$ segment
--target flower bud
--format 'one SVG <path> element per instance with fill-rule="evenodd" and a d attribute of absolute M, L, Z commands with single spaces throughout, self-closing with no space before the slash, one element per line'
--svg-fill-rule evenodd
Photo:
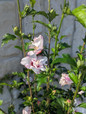
<path fill-rule="evenodd" d="M 18 27 L 16 25 L 13 29 L 14 33 L 19 36 L 20 35 L 20 31 Z"/>
<path fill-rule="evenodd" d="M 57 30 L 57 27 L 55 26 L 53 26 L 52 30 L 55 31 Z"/>

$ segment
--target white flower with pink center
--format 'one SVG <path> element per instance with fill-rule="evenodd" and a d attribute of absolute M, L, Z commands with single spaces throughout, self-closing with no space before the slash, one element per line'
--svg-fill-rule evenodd
<path fill-rule="evenodd" d="M 31 114 L 31 107 L 27 107 L 29 106 L 25 107 L 22 111 L 22 114 Z"/>
<path fill-rule="evenodd" d="M 83 91 L 79 91 L 78 94 L 81 95 L 85 92 Z"/>
<path fill-rule="evenodd" d="M 43 37 L 44 36 L 40 35 L 39 36 L 34 38 L 31 45 L 28 47 L 31 49 L 35 49 L 32 51 L 36 54 L 42 53 L 41 52 L 43 49 Z M 31 51 L 30 51 L 26 54 L 30 56 L 31 55 L 32 55 Z"/>
<path fill-rule="evenodd" d="M 61 86 L 67 85 L 71 85 L 73 82 L 68 75 L 69 74 L 62 73 L 62 76 L 59 82 L 60 85 L 61 83 Z"/>
<path fill-rule="evenodd" d="M 25 57 L 21 60 L 21 64 L 25 66 L 27 69 L 31 69 L 37 74 L 38 74 L 42 71 L 45 71 L 46 70 L 45 66 L 47 61 L 47 57 L 41 56 L 36 57 L 34 53 L 34 56 L 33 57 L 27 56 Z"/>

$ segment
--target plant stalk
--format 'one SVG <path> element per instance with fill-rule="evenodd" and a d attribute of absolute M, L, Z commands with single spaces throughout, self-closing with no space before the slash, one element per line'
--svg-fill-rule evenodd
<path fill-rule="evenodd" d="M 50 68 L 50 63 L 49 58 L 50 60 L 49 56 L 50 58 L 50 48 L 51 40 L 50 29 L 49 31 L 49 35 L 48 38 L 49 36 L 48 44 L 49 42 L 48 49 L 48 65 Z M 47 81 L 47 91 L 49 91 L 50 85 L 49 86 L 50 76 L 48 76 Z M 50 13 L 50 2 L 52 1 L 48 0 L 48 10 Z M 47 100 L 47 105 L 49 106 L 50 99 L 48 97 Z M 48 108 L 48 113 L 50 114 L 49 110 Z M 49 23 L 50 25 L 50 20 Z"/>
<path fill-rule="evenodd" d="M 35 28 L 34 19 L 34 15 L 32 15 L 32 20 L 33 24 L 32 22 L 33 26 L 33 37 L 34 39 L 35 32 Z M 35 92 L 35 96 L 37 96 L 37 95 L 36 91 L 37 87 L 36 83 L 34 83 Z M 36 80 L 36 76 L 34 72 L 34 82 Z"/>
<path fill-rule="evenodd" d="M 84 42 L 80 53 L 82 54 L 83 50 L 84 50 L 85 42 Z"/>
<path fill-rule="evenodd" d="M 34 20 L 34 15 L 32 15 L 32 19 L 33 25 L 33 37 L 34 39 L 35 30 L 34 25 L 35 27 Z"/>
<path fill-rule="evenodd" d="M 21 15 L 20 6 L 19 0 L 17 0 L 18 9 L 19 19 L 20 32 L 22 33 L 22 19 Z M 24 57 L 26 56 L 25 48 L 24 47 L 24 43 L 22 35 L 21 37 L 20 40 L 21 38 L 21 43 L 23 51 Z"/>
<path fill-rule="evenodd" d="M 31 87 L 30 80 L 28 80 L 28 85 L 30 90 L 30 94 L 31 100 L 33 100 L 32 92 Z M 32 101 L 32 108 L 33 114 L 34 112 L 34 106 Z M 30 79 L 29 74 L 29 72 L 27 72 L 28 79 Z"/>
<path fill-rule="evenodd" d="M 21 15 L 20 6 L 19 0 L 17 0 L 18 9 L 19 17 L 19 21 L 20 31 L 22 34 L 22 19 Z M 20 40 L 21 38 L 21 43 L 23 51 L 24 57 L 26 56 L 25 48 L 24 47 L 24 43 L 22 35 L 21 37 Z M 31 84 L 30 86 L 30 81 L 28 81 L 28 85 L 30 90 L 30 95 L 31 99 L 33 99 L 32 95 Z M 30 79 L 29 75 L 29 71 L 27 71 L 27 78 Z M 32 108 L 34 114 L 34 106 L 32 101 Z"/>
<path fill-rule="evenodd" d="M 57 44 L 58 38 L 61 28 L 64 17 L 64 13 L 62 13 L 60 24 L 58 29 L 57 34 L 55 37 L 55 50 L 54 59 L 55 59 L 57 48 Z"/>

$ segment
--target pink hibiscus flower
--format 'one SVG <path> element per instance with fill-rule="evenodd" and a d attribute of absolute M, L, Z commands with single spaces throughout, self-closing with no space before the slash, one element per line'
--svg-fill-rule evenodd
<path fill-rule="evenodd" d="M 45 67 L 47 59 L 47 57 L 41 56 L 36 57 L 35 55 L 32 57 L 28 56 L 24 57 L 21 61 L 21 64 L 25 66 L 27 69 L 31 69 L 37 74 L 38 74 L 42 71 L 45 71 L 46 70 Z"/>
<path fill-rule="evenodd" d="M 40 35 L 39 36 L 34 38 L 31 45 L 28 47 L 31 49 L 35 49 L 32 51 L 36 54 L 42 53 L 41 52 L 43 49 L 43 37 L 44 36 Z M 28 55 L 32 55 L 32 52 L 30 51 L 26 54 Z"/>
<path fill-rule="evenodd" d="M 22 114 L 31 114 L 31 107 L 28 107 L 28 106 L 24 108 L 22 112 Z"/>
<path fill-rule="evenodd" d="M 60 85 L 61 83 L 61 86 L 67 85 L 71 85 L 73 82 L 68 75 L 69 74 L 62 73 L 62 76 L 59 82 Z"/>

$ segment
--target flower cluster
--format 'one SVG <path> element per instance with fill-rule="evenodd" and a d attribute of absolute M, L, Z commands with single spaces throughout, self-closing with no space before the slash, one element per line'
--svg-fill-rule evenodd
<path fill-rule="evenodd" d="M 43 48 L 43 36 L 39 35 L 39 37 L 35 37 L 31 43 L 31 46 L 30 44 L 29 49 L 33 49 L 33 51 L 30 51 L 28 52 L 26 57 L 25 57 L 21 60 L 21 64 L 25 66 L 27 69 L 31 69 L 37 74 L 38 74 L 42 71 L 45 71 L 45 67 L 47 59 L 48 58 L 44 56 L 40 56 L 37 54 L 40 54 L 42 52 Z"/>

